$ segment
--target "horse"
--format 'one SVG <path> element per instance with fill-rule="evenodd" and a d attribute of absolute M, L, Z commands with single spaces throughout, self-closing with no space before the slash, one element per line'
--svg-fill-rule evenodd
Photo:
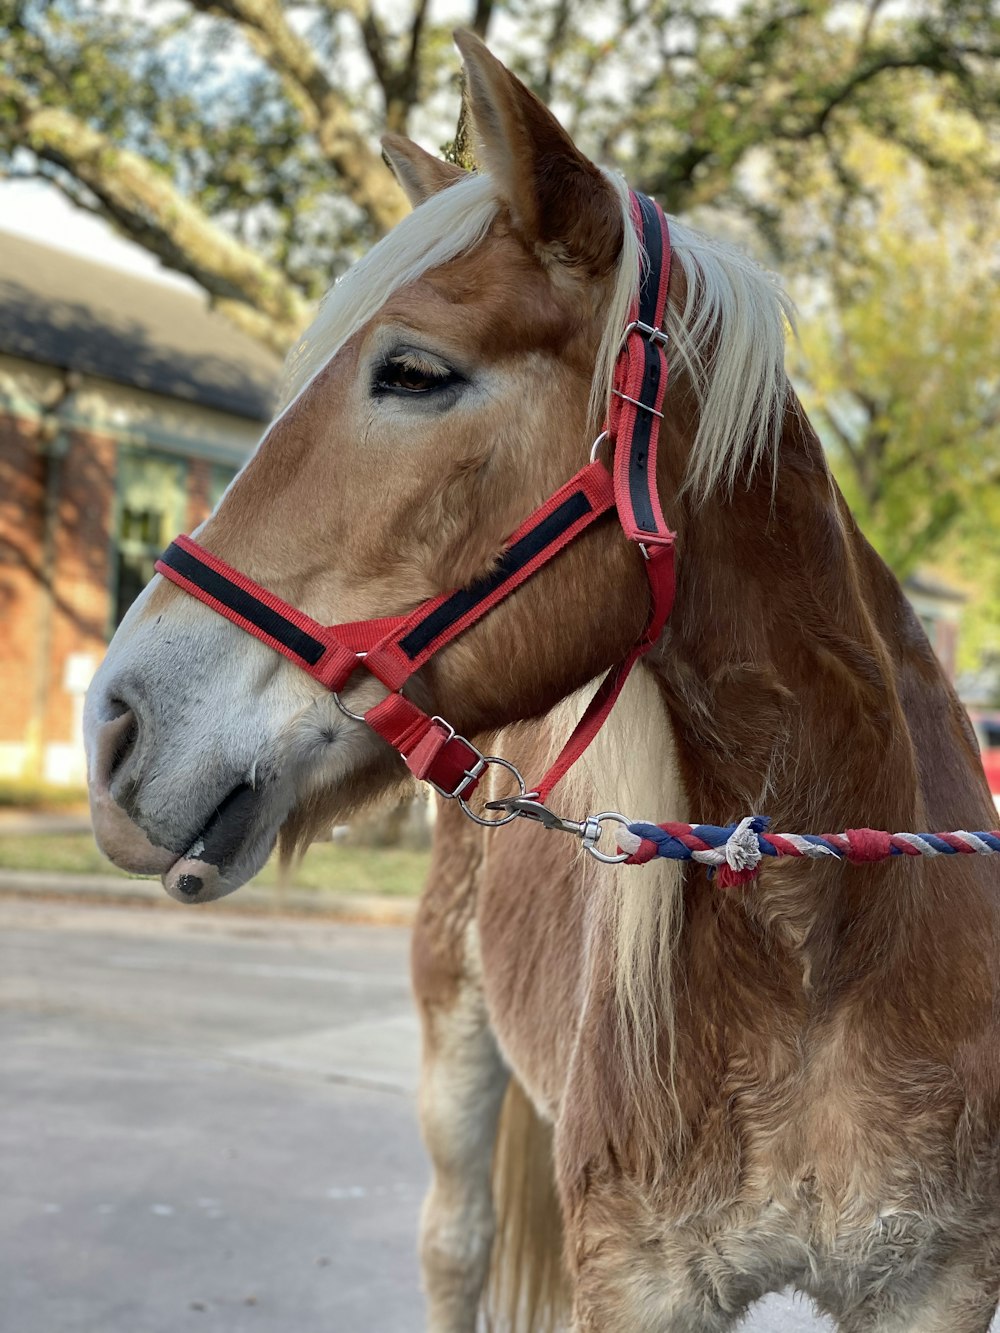
<path fill-rule="evenodd" d="M 993 864 L 976 856 L 867 864 L 767 863 L 752 884 L 718 888 L 692 863 L 599 864 L 535 822 L 486 831 L 444 800 L 411 952 L 423 1037 L 420 1119 L 434 1174 L 422 1214 L 420 1249 L 431 1333 L 471 1333 L 485 1309 L 493 1328 L 567 1328 L 577 1333 L 724 1333 L 765 1293 L 793 1287 L 848 1333 L 986 1333 L 1000 1294 L 1000 1061 L 998 1057 L 998 878 Z M 581 153 L 547 108 L 472 36 L 458 35 L 484 170 L 471 175 L 392 135 L 384 153 L 415 208 L 335 285 L 290 360 L 283 407 L 198 537 L 204 548 L 322 622 L 393 616 L 496 570 L 508 533 L 582 462 L 607 410 L 613 368 L 642 267 L 625 185 Z M 674 220 L 664 331 L 670 372 L 654 478 L 678 555 L 674 614 L 628 681 L 606 725 L 556 791 L 566 811 L 615 810 L 719 823 L 766 809 L 778 829 L 988 827 L 992 809 L 969 724 L 896 580 L 856 527 L 783 365 L 791 309 L 776 283 L 746 257 Z M 85 719 L 95 836 L 123 868 L 158 875 L 180 901 L 206 902 L 245 883 L 281 837 L 287 850 L 406 778 L 399 756 L 357 717 L 386 694 L 376 678 L 355 671 L 343 700 L 166 579 L 156 576 L 120 626 L 88 696 Z M 643 555 L 613 523 L 597 522 L 414 676 L 407 694 L 527 773 L 553 755 L 605 670 L 642 635 L 649 604 Z M 503 800 L 510 775 L 492 764 L 487 793 Z"/>

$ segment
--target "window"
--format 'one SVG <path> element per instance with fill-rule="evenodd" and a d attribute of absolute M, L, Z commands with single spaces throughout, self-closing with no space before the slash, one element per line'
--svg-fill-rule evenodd
<path fill-rule="evenodd" d="M 187 470 L 184 462 L 156 455 L 122 452 L 119 458 L 118 481 L 118 511 L 113 558 L 113 627 L 118 626 L 129 607 L 153 575 L 155 560 L 176 534 L 184 529 L 187 500 Z"/>

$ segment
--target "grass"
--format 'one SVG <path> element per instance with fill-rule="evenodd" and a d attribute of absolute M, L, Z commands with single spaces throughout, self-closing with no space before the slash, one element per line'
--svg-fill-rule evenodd
<path fill-rule="evenodd" d="M 369 848 L 342 843 L 321 842 L 313 845 L 299 864 L 290 869 L 287 888 L 337 894 L 353 893 L 411 896 L 420 892 L 427 870 L 430 853 L 399 848 Z M 45 835 L 5 835 L 0 830 L 0 869 L 128 877 L 102 857 L 89 833 Z M 262 887 L 278 886 L 280 869 L 273 857 L 253 882 Z"/>
<path fill-rule="evenodd" d="M 0 808 L 8 808 L 32 810 L 61 810 L 78 807 L 86 811 L 88 801 L 86 789 L 52 784 L 26 779 L 0 779 Z"/>

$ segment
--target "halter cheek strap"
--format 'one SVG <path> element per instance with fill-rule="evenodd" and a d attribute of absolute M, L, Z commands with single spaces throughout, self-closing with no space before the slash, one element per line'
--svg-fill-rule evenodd
<path fill-rule="evenodd" d="M 666 353 L 667 335 L 662 329 L 666 313 L 671 253 L 667 220 L 660 206 L 647 196 L 631 192 L 632 219 L 645 256 L 637 299 L 631 311 L 617 362 L 606 434 L 614 449 L 614 489 L 617 512 L 624 535 L 638 544 L 643 555 L 650 594 L 650 614 L 644 633 L 627 657 L 608 673 L 564 747 L 535 789 L 541 803 L 588 747 L 612 710 L 635 663 L 657 642 L 672 609 L 675 592 L 674 535 L 662 514 L 657 485 L 657 449 L 668 377 Z"/>
<path fill-rule="evenodd" d="M 419 606 L 411 614 L 324 627 L 186 536 L 177 537 L 155 566 L 159 573 L 298 666 L 332 692 L 340 708 L 351 716 L 337 696 L 360 664 L 391 692 L 362 719 L 400 753 L 413 773 L 464 805 L 490 762 L 512 767 L 500 758 L 486 756 L 440 717 L 429 717 L 399 691 L 430 658 L 481 619 L 614 507 L 625 536 L 641 547 L 650 590 L 650 614 L 644 634 L 623 662 L 610 671 L 555 763 L 532 791 L 542 801 L 591 741 L 612 708 L 634 663 L 656 642 L 668 618 L 674 598 L 674 536 L 664 520 L 656 486 L 657 449 L 667 377 L 665 318 L 670 265 L 670 245 L 666 218 L 656 201 L 632 192 L 630 213 L 647 259 L 616 364 L 609 419 L 598 443 L 607 440 L 614 453 L 613 477 L 601 462 L 592 461 L 545 501 L 509 538 L 493 571 L 468 586 L 445 593 Z M 499 819 L 479 822 L 504 823 L 517 816 L 514 812 Z M 513 769 L 524 796 L 527 785 Z"/>

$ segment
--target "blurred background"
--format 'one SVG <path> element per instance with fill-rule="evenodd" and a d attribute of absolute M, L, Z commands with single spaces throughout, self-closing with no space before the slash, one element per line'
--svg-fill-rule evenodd
<path fill-rule="evenodd" d="M 0 883 L 10 955 L 0 975 L 19 1082 L 6 1123 L 15 1158 L 29 1129 L 75 1098 L 115 1130 L 97 1143 L 81 1137 L 79 1116 L 24 1166 L 77 1182 L 75 1204 L 26 1179 L 7 1215 L 17 1259 L 0 1289 L 28 1333 L 122 1328 L 420 1328 L 411 1240 L 423 1171 L 410 1108 L 389 1095 L 413 1092 L 415 1034 L 405 998 L 405 931 L 353 933 L 328 918 L 406 922 L 427 863 L 430 807 L 420 801 L 315 848 L 283 888 L 271 868 L 239 900 L 149 931 L 138 908 L 160 889 L 128 882 L 99 859 L 86 827 L 80 721 L 83 696 L 107 642 L 166 542 L 205 518 L 259 439 L 275 398 L 284 353 L 333 279 L 398 220 L 406 207 L 379 155 L 377 136 L 388 128 L 453 154 L 460 86 L 451 28 L 472 27 L 556 110 L 582 147 L 690 222 L 733 240 L 779 274 L 801 311 L 788 365 L 861 526 L 899 576 L 976 724 L 993 790 L 1000 798 L 1000 18 L 995 0 L 677 0 L 0 0 Z M 157 1120 L 156 1079 L 184 1088 L 217 1129 L 242 1119 L 214 1082 L 191 1088 L 171 1061 L 180 1049 L 230 1072 L 227 1088 L 272 1115 L 254 1148 L 260 1196 L 229 1212 L 222 1196 L 249 1188 L 230 1158 L 201 1160 L 183 1137 L 185 1099 Z M 283 1299 L 271 1308 L 257 1287 L 277 1175 L 288 1184 L 290 1208 L 355 1209 L 335 1258 L 309 1249 L 300 1273 L 292 1245 L 268 1263 L 289 1266 Z M 341 1142 L 342 1175 L 311 1181 L 299 1155 L 278 1162 L 272 1137 L 291 1115 L 302 1143 L 327 1152 L 325 1115 L 364 1126 L 371 1142 Z M 189 1242 L 167 1242 L 191 1289 L 151 1288 L 111 1306 L 106 1293 L 136 1283 L 127 1255 L 153 1253 L 170 1218 L 182 1219 Z M 138 1150 L 133 1126 L 148 1111 L 160 1151 L 158 1196 L 137 1166 L 121 1187 L 137 1211 L 127 1215 L 113 1182 Z M 223 1296 L 197 1265 L 204 1252 L 250 1256 Z M 249 1067 L 309 1084 L 317 1113 L 306 1095 L 237 1087 Z M 213 1182 L 174 1198 L 169 1161 L 182 1176 L 196 1164 Z M 31 1260 L 41 1250 L 68 1266 L 60 1296 Z M 317 987 L 341 1015 L 333 1029 L 309 1024 Z M 212 1240 L 236 1215 L 258 1219 L 258 1233 Z M 776 1307 L 760 1329 L 813 1327 Z M 373 1276 L 367 1234 L 387 1246 L 387 1272 Z M 392 1289 L 377 1319 L 363 1313 L 381 1279 Z M 195 976 L 199 1005 L 176 1004 Z M 288 913 L 313 913 L 308 934 Z M 117 906 L 81 916 L 97 900 Z"/>

